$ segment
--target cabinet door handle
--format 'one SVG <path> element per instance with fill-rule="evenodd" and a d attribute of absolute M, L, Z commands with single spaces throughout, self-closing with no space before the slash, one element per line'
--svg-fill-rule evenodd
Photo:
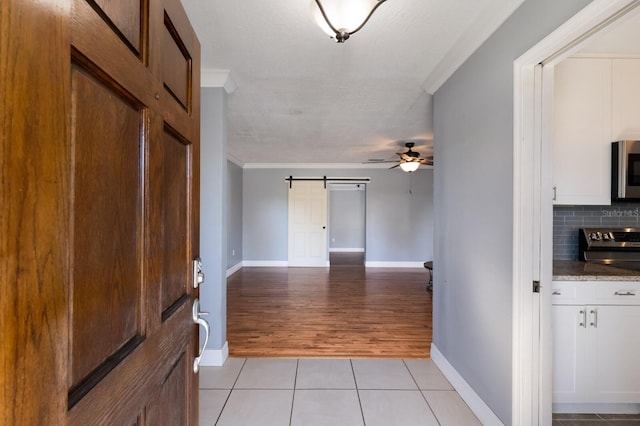
<path fill-rule="evenodd" d="M 616 291 L 615 294 L 617 296 L 634 296 L 636 295 L 635 292 L 631 291 Z"/>
<path fill-rule="evenodd" d="M 554 292 L 553 290 L 552 295 L 562 295 L 561 291 L 557 290 L 555 291 Z"/>
<path fill-rule="evenodd" d="M 579 312 L 582 316 L 582 320 L 579 324 L 580 327 L 582 327 L 586 328 L 586 310 L 582 309 L 584 310 L 580 310 Z"/>
<path fill-rule="evenodd" d="M 593 315 L 593 320 L 590 324 L 592 327 L 597 328 L 598 326 L 598 314 L 597 309 L 593 309 L 589 312 Z"/>
<path fill-rule="evenodd" d="M 553 196 L 552 201 L 556 201 L 557 189 L 557 187 L 555 186 L 553 186 Z"/>

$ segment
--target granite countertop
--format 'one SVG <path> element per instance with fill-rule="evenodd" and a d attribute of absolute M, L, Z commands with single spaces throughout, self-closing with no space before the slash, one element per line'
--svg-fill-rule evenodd
<path fill-rule="evenodd" d="M 640 271 L 631 270 L 613 267 L 601 264 L 584 262 L 575 260 L 553 260 L 553 280 L 572 281 L 591 281 L 595 280 L 612 281 L 640 281 Z"/>

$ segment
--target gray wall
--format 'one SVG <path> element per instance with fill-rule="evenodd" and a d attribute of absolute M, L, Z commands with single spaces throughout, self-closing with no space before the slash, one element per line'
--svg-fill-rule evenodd
<path fill-rule="evenodd" d="M 561 259 L 578 260 L 578 228 L 593 227 L 640 227 L 640 206 L 636 203 L 617 203 L 609 206 L 555 206 L 553 222 L 553 253 L 554 259 Z"/>
<path fill-rule="evenodd" d="M 505 424 L 511 424 L 512 408 L 512 309 L 513 143 L 513 61 L 590 2 L 585 0 L 527 0 L 456 72 L 434 95 L 434 154 L 436 159 L 434 195 L 435 214 L 434 279 L 434 344 L 473 389 Z"/>
<path fill-rule="evenodd" d="M 310 170 L 286 169 L 245 169 L 243 179 L 243 247 L 244 261 L 288 261 L 288 184 L 284 179 L 290 175 L 297 177 L 371 177 L 371 182 L 367 184 L 366 207 L 366 251 L 367 261 L 422 261 L 432 259 L 433 229 L 432 221 L 433 201 L 433 170 L 425 169 L 410 174 L 397 170 L 375 169 L 341 170 L 327 169 Z"/>
<path fill-rule="evenodd" d="M 364 249 L 365 245 L 365 204 L 366 200 L 365 193 L 365 185 L 356 186 L 351 184 L 343 185 L 341 184 L 334 188 L 330 187 L 329 196 L 329 249 L 343 249 L 347 248 L 356 249 Z"/>
<path fill-rule="evenodd" d="M 227 95 L 223 88 L 202 88 L 201 93 L 201 188 L 200 236 L 201 256 L 206 279 L 200 290 L 201 307 L 202 311 L 210 312 L 210 316 L 206 318 L 212 327 L 207 349 L 221 350 L 226 340 L 226 242 L 227 210 L 226 206 L 227 180 L 227 144 L 226 121 L 227 108 L 226 103 Z M 204 338 L 201 333 L 201 343 Z"/>
<path fill-rule="evenodd" d="M 243 261 L 242 238 L 242 228 L 243 202 L 242 198 L 243 172 L 242 168 L 231 162 L 227 162 L 228 171 L 227 194 L 227 249 L 226 268 L 228 269 L 238 264 Z"/>

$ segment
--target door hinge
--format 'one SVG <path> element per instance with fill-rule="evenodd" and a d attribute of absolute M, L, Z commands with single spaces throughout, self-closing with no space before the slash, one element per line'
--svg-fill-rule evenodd
<path fill-rule="evenodd" d="M 541 286 L 540 281 L 533 280 L 533 292 L 536 293 L 540 293 Z"/>

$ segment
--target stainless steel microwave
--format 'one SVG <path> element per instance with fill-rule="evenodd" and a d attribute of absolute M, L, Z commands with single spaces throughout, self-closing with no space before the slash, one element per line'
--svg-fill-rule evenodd
<path fill-rule="evenodd" d="M 625 140 L 612 143 L 612 180 L 612 201 L 633 201 L 640 202 L 640 140 Z"/>

